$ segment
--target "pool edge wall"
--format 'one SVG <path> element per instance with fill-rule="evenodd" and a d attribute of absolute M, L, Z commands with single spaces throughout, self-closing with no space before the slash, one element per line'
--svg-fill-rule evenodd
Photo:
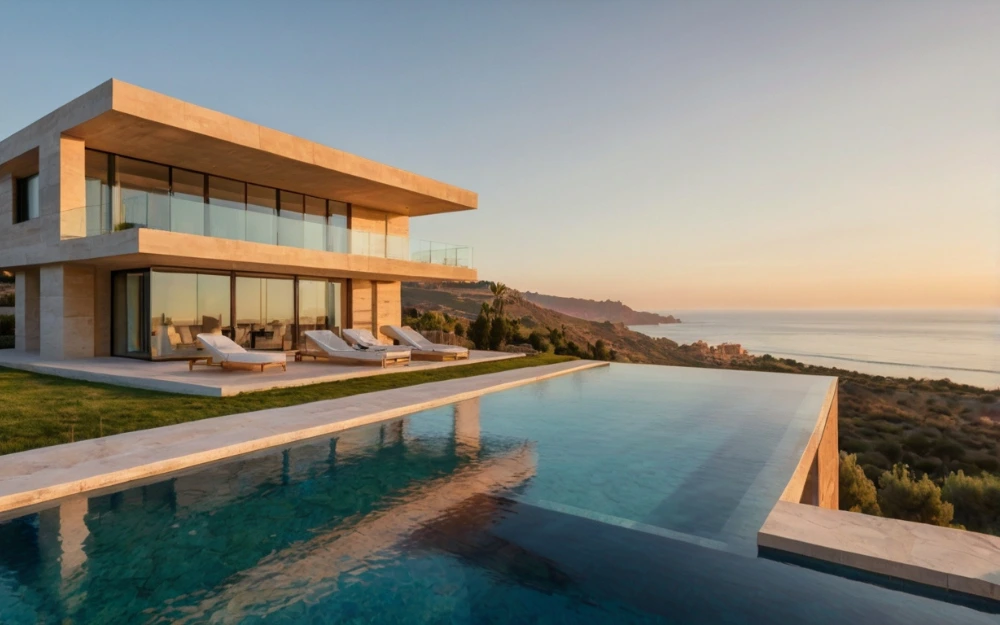
<path fill-rule="evenodd" d="M 797 562 L 796 557 L 876 575 L 942 591 L 962 604 L 962 597 L 974 597 L 1000 603 L 1000 537 L 894 519 L 871 516 L 839 509 L 838 382 L 834 380 L 827 394 L 824 407 L 797 466 L 781 496 L 758 532 L 758 552 L 761 557 Z M 793 558 L 784 558 L 781 554 L 790 554 Z"/>
<path fill-rule="evenodd" d="M 785 502 L 800 503 L 835 510 L 839 508 L 839 456 L 838 433 L 838 379 L 834 378 L 831 382 L 826 394 L 822 408 L 810 437 L 795 469 L 779 500 Z"/>

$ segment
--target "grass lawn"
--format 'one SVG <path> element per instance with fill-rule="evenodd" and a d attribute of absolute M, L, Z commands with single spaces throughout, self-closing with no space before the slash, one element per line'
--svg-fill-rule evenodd
<path fill-rule="evenodd" d="M 299 404 L 440 381 L 563 362 L 572 357 L 541 354 L 535 356 L 461 366 L 399 373 L 238 395 L 231 397 L 203 397 L 127 388 L 0 368 L 0 455 L 80 440 L 237 413 Z"/>

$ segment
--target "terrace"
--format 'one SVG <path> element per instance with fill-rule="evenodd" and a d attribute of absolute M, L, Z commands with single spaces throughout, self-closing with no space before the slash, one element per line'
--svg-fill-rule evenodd
<path fill-rule="evenodd" d="M 295 387 L 359 378 L 464 366 L 506 360 L 523 356 L 523 354 L 471 350 L 468 359 L 447 362 L 413 361 L 405 366 L 381 367 L 337 364 L 320 361 L 295 362 L 289 355 L 286 372 L 279 369 L 268 369 L 263 372 L 225 371 L 217 367 L 197 366 L 191 371 L 186 361 L 142 361 L 117 357 L 103 357 L 69 360 L 50 360 L 42 358 L 37 352 L 23 352 L 8 349 L 0 351 L 0 366 L 78 380 L 173 393 L 219 397 L 231 396 L 243 393 Z"/>

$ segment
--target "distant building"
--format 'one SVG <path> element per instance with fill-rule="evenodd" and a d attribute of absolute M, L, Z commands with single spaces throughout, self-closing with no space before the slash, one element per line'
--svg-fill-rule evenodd
<path fill-rule="evenodd" d="M 717 355 L 729 357 L 741 356 L 746 353 L 740 344 L 723 343 L 713 348 Z"/>

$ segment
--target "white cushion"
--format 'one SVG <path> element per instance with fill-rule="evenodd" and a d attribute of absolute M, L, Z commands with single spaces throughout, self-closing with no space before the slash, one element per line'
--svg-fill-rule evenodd
<path fill-rule="evenodd" d="M 248 352 L 224 335 L 209 334 L 201 333 L 197 338 L 206 349 L 213 354 L 213 361 L 255 364 L 270 363 L 282 363 L 287 361 L 285 353 L 276 353 Z"/>
<path fill-rule="evenodd" d="M 287 362 L 287 356 L 282 352 L 271 353 L 263 352 L 245 352 L 239 353 L 228 354 L 227 362 L 254 364 L 273 363 L 282 363 Z"/>
<path fill-rule="evenodd" d="M 426 352 L 445 353 L 464 354 L 468 354 L 468 349 L 458 346 L 445 345 L 432 343 L 413 329 L 407 326 L 402 327 L 396 326 L 383 326 L 381 331 L 409 345 L 415 350 Z"/>
<path fill-rule="evenodd" d="M 311 330 L 305 332 L 306 337 L 326 351 L 357 351 L 349 345 L 342 339 L 330 330 Z"/>
<path fill-rule="evenodd" d="M 431 342 L 418 332 L 407 326 L 400 328 L 404 334 L 410 338 L 413 343 L 423 349 L 430 350 L 434 349 L 438 346 Z"/>

